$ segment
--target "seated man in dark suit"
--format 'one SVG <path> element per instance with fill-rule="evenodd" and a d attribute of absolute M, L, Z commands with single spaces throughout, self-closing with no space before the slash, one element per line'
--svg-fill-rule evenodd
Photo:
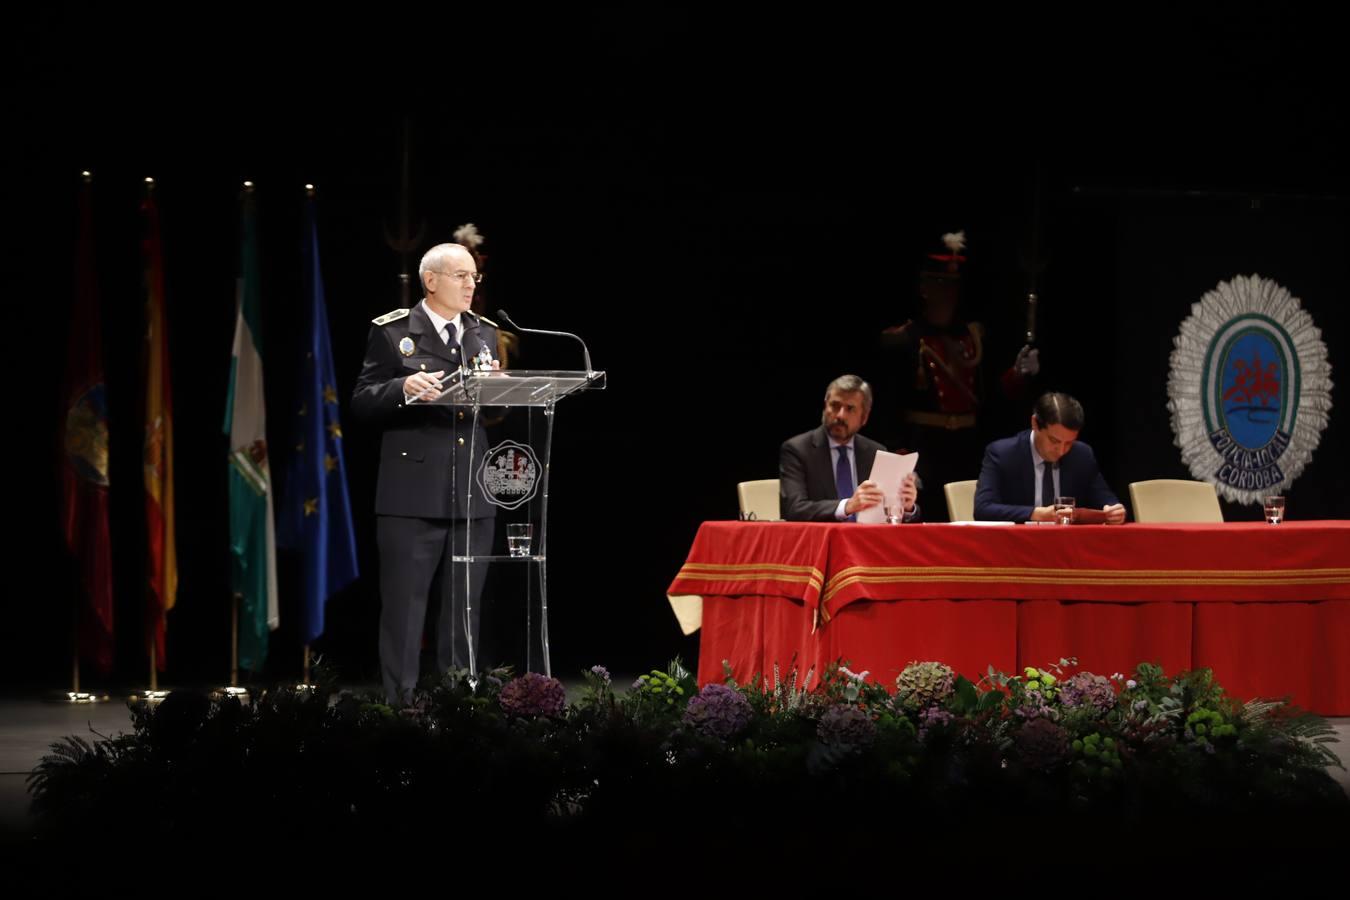
<path fill-rule="evenodd" d="M 885 449 L 883 445 L 857 433 L 867 421 L 872 405 L 872 388 L 856 375 L 844 375 L 832 381 L 827 390 L 821 427 L 786 440 L 780 449 L 780 505 L 784 519 L 792 521 L 854 521 L 857 512 L 884 502 L 883 491 L 868 479 L 877 451 Z M 911 474 L 902 485 L 899 499 L 905 523 L 919 519 L 915 479 Z"/>
<path fill-rule="evenodd" d="M 1091 447 L 1076 440 L 1084 422 L 1083 408 L 1077 400 L 1064 393 L 1047 393 L 1039 398 L 1034 409 L 1030 429 L 1010 438 L 994 441 L 986 449 L 975 497 L 975 520 L 1024 521 L 1054 521 L 1053 503 L 1057 496 L 1074 497 L 1078 507 L 1105 510 L 1108 524 L 1119 524 L 1125 520 L 1125 509 L 1103 480 Z"/>

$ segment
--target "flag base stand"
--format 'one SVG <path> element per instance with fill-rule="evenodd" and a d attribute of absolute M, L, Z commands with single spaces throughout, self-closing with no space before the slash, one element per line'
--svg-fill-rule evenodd
<path fill-rule="evenodd" d="M 210 695 L 213 700 L 222 700 L 230 698 L 236 699 L 242 704 L 248 704 L 250 701 L 250 691 L 246 688 L 233 685 L 214 689 Z"/>
<path fill-rule="evenodd" d="M 169 691 L 154 689 L 149 689 L 132 694 L 128 699 L 130 703 L 145 703 L 155 707 L 169 695 Z"/>
<path fill-rule="evenodd" d="M 85 705 L 111 702 L 111 695 L 86 692 L 82 691 L 66 691 L 46 697 L 47 702 L 56 704 L 73 705 Z"/>
<path fill-rule="evenodd" d="M 303 647 L 302 676 L 302 682 L 294 686 L 295 690 L 302 693 L 312 693 L 316 690 L 316 686 L 311 681 L 311 651 L 310 646 L 307 642 Z"/>

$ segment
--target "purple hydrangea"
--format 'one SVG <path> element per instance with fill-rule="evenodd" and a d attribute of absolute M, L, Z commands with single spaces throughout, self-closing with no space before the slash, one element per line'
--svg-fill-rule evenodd
<path fill-rule="evenodd" d="M 1103 676 L 1083 672 L 1074 675 L 1061 685 L 1060 701 L 1065 707 L 1086 709 L 1100 713 L 1106 712 L 1115 707 L 1116 697 L 1111 681 Z"/>
<path fill-rule="evenodd" d="M 871 744 L 875 737 L 876 727 L 871 717 L 857 706 L 845 705 L 835 705 L 826 710 L 818 723 L 817 734 L 821 742 L 831 747 L 847 750 L 859 750 Z"/>
<path fill-rule="evenodd" d="M 600 678 L 603 683 L 607 684 L 611 684 L 611 676 L 609 672 L 604 666 L 598 665 L 591 667 L 590 672 Z"/>
<path fill-rule="evenodd" d="M 1063 728 L 1047 718 L 1032 718 L 1016 733 L 1015 742 L 1018 752 L 1024 764 L 1033 769 L 1048 770 L 1063 762 L 1069 756 L 1070 744 L 1068 733 Z"/>
<path fill-rule="evenodd" d="M 528 716 L 551 717 L 559 715 L 565 706 L 565 690 L 560 680 L 531 672 L 511 680 L 501 690 L 499 700 L 504 710 L 510 715 L 522 717 Z"/>
<path fill-rule="evenodd" d="M 684 724 L 706 736 L 724 740 L 728 739 L 746 728 L 752 719 L 753 711 L 749 701 L 738 691 L 726 685 L 711 683 L 704 686 L 695 696 L 690 699 L 683 717 Z"/>
<path fill-rule="evenodd" d="M 954 715 L 936 706 L 931 706 L 923 709 L 919 714 L 920 725 L 917 736 L 920 741 L 925 740 L 932 729 L 944 727 L 956 720 Z"/>
<path fill-rule="evenodd" d="M 1041 691 L 1027 691 L 1023 696 L 1021 703 L 1015 708 L 1014 713 L 1017 717 L 1026 720 L 1041 718 L 1052 720 L 1058 719 L 1058 714 Z"/>

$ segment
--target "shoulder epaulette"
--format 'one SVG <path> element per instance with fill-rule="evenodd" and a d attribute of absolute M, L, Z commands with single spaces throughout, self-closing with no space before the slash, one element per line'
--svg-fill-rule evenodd
<path fill-rule="evenodd" d="M 373 319 L 373 324 L 382 326 L 406 317 L 410 314 L 410 309 L 403 308 L 394 310 Z"/>

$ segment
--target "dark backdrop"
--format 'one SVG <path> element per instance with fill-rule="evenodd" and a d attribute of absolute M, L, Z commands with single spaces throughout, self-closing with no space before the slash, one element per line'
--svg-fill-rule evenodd
<path fill-rule="evenodd" d="M 848 369 L 877 380 L 876 331 L 911 316 L 917 264 L 944 231 L 966 228 L 970 241 L 967 304 L 989 324 L 1000 365 L 1016 351 L 1027 279 L 1017 256 L 1038 203 L 1049 255 L 1042 291 L 1043 387 L 1072 391 L 1088 406 L 1088 438 L 1119 494 L 1137 477 L 1188 477 L 1172 442 L 1164 395 L 1171 338 L 1192 303 L 1220 280 L 1257 271 L 1290 287 L 1323 330 L 1336 376 L 1347 358 L 1344 107 L 1328 79 L 1333 28 L 1289 14 L 1186 13 L 1156 20 L 917 14 L 885 18 L 845 10 L 757 16 L 653 5 L 639 11 L 471 9 L 406 18 L 376 11 L 360 23 L 280 21 L 275 13 L 147 23 L 112 12 L 56 12 L 18 17 L 6 80 L 7 173 L 10 418 L 4 684 L 48 688 L 65 684 L 74 580 L 59 533 L 55 443 L 69 302 L 77 172 L 93 169 L 112 438 L 112 514 L 119 639 L 112 684 L 135 684 L 147 670 L 140 634 L 143 557 L 138 364 L 141 341 L 136 205 L 144 175 L 157 178 L 165 241 L 176 429 L 180 596 L 169 622 L 169 683 L 220 681 L 228 673 L 228 555 L 222 419 L 232 333 L 240 181 L 256 181 L 266 297 L 264 351 L 273 446 L 287 441 L 297 339 L 302 184 L 317 184 L 321 250 L 342 396 L 350 395 L 370 318 L 398 306 L 397 257 L 383 244 L 382 227 L 395 224 L 401 125 L 411 121 L 415 219 L 426 218 L 428 246 L 470 219 L 488 236 L 487 300 L 524 324 L 583 331 L 611 388 L 562 405 L 555 447 L 552 592 L 555 669 L 565 673 L 599 661 L 630 672 L 697 649 L 679 633 L 662 595 L 701 520 L 734 516 L 736 481 L 775 475 L 778 443 L 816 423 L 824 383 Z M 369 576 L 330 603 L 328 633 L 319 644 L 351 679 L 374 680 L 377 599 Z M 1346 517 L 1346 426 L 1335 411 L 1319 451 L 1290 496 L 1291 516 Z M 346 416 L 346 448 L 364 572 L 373 575 L 374 440 Z M 282 556 L 282 617 L 268 676 L 297 675 L 293 562 Z M 572 346 L 527 340 L 525 364 L 575 365 Z M 491 623 L 497 638 L 516 634 L 518 609 L 502 596 Z M 1025 411 L 997 410 L 1012 428 Z"/>

